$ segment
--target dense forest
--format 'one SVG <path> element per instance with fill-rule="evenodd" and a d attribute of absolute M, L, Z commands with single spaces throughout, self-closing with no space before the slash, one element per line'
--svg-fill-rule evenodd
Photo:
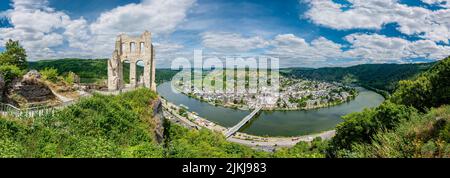
<path fill-rule="evenodd" d="M 408 79 L 430 68 L 435 63 L 421 63 L 417 64 L 366 64 L 347 67 L 330 67 L 314 69 L 308 68 L 289 68 L 281 70 L 282 74 L 294 77 L 301 77 L 316 80 L 337 81 L 349 84 L 356 84 L 368 88 L 368 89 L 385 91 L 390 93 L 393 92 L 398 81 Z"/>
<path fill-rule="evenodd" d="M 308 79 L 343 82 L 349 84 L 356 84 L 371 89 L 375 90 L 381 93 L 385 92 L 392 93 L 397 85 L 398 81 L 408 79 L 413 77 L 419 73 L 430 68 L 435 63 L 422 63 L 420 64 L 367 64 L 348 67 L 334 67 L 313 69 L 311 68 L 286 68 L 281 70 L 281 73 L 288 76 L 308 78 Z M 33 62 L 29 62 L 29 68 L 31 69 L 42 70 L 46 68 L 55 68 L 62 75 L 69 72 L 73 72 L 79 76 L 82 83 L 94 83 L 107 79 L 107 59 L 60 59 L 58 60 L 44 60 Z M 170 80 L 178 71 L 174 71 L 169 69 L 156 69 L 156 82 L 159 83 Z M 129 64 L 124 63 L 124 78 L 125 82 L 129 81 L 128 75 L 129 73 Z M 137 70 L 137 75 L 143 74 L 143 67 L 138 65 Z"/>
<path fill-rule="evenodd" d="M 282 148 L 272 153 L 257 151 L 245 146 L 228 142 L 221 133 L 215 133 L 205 129 L 197 130 L 190 130 L 174 124 L 165 123 L 165 140 L 159 144 L 155 141 L 153 132 L 154 124 L 150 118 L 151 112 L 148 108 L 151 100 L 155 98 L 156 94 L 146 89 L 142 89 L 113 97 L 96 95 L 60 111 L 55 115 L 29 120 L 19 120 L 11 118 L 0 118 L 0 157 L 169 157 L 281 157 L 285 158 L 294 157 L 450 157 L 450 109 L 448 105 L 450 101 L 450 86 L 448 82 L 450 77 L 450 57 L 438 62 L 434 66 L 410 80 L 401 81 L 392 96 L 380 106 L 344 116 L 344 121 L 336 127 L 336 136 L 327 142 L 317 139 L 310 143 L 302 142 L 291 148 Z"/>
<path fill-rule="evenodd" d="M 285 149 L 272 153 L 254 150 L 249 147 L 226 141 L 224 135 L 206 129 L 196 130 L 190 130 L 175 124 L 165 123 L 165 138 L 161 144 L 156 141 L 154 131 L 155 127 L 150 104 L 156 98 L 157 94 L 147 89 L 140 89 L 113 97 L 98 95 L 85 99 L 54 114 L 36 118 L 20 119 L 0 117 L 0 157 L 26 157 L 41 158 L 64 157 L 72 158 L 93 157 L 135 157 L 158 158 L 191 158 L 212 157 L 231 158 L 244 157 L 248 158 L 255 157 L 325 157 L 321 153 L 314 150 L 323 149 L 322 141 L 316 139 L 314 143 L 317 147 L 311 147 L 306 143 L 299 144 L 292 149 Z"/>
<path fill-rule="evenodd" d="M 29 62 L 29 68 L 31 69 L 42 70 L 48 68 L 54 68 L 62 75 L 69 72 L 73 72 L 79 76 L 82 83 L 93 83 L 102 81 L 107 79 L 107 59 L 68 59 L 50 60 L 44 60 L 33 62 Z M 177 72 L 169 69 L 156 69 L 156 83 L 161 83 L 161 82 L 170 80 Z M 127 84 L 129 81 L 129 64 L 124 63 L 124 79 Z M 143 72 L 143 67 L 138 65 L 137 66 L 137 76 L 140 76 Z"/>
<path fill-rule="evenodd" d="M 426 71 L 419 74 L 411 80 L 403 80 L 399 82 L 397 88 L 390 98 L 376 108 L 366 109 L 361 112 L 352 113 L 343 117 L 344 121 L 336 127 L 336 136 L 331 140 L 327 153 L 331 157 L 450 157 L 450 106 L 450 82 L 450 57 L 448 57 L 438 62 Z"/>
<path fill-rule="evenodd" d="M 155 157 L 159 158 L 238 157 L 280 157 L 284 158 L 299 157 L 329 157 L 333 158 L 350 157 L 408 157 L 450 157 L 450 82 L 450 56 L 435 63 L 400 65 L 388 64 L 364 65 L 347 68 L 336 68 L 336 70 L 355 70 L 349 74 L 336 73 L 336 78 L 332 77 L 333 72 L 329 67 L 322 70 L 331 70 L 320 76 L 330 80 L 347 80 L 354 83 L 371 86 L 377 88 L 374 84 L 385 81 L 395 82 L 393 92 L 380 106 L 342 116 L 343 122 L 336 126 L 336 135 L 330 140 L 315 139 L 311 142 L 300 142 L 292 148 L 280 148 L 272 153 L 255 150 L 245 146 L 228 142 L 222 134 L 203 129 L 197 130 L 190 130 L 175 124 L 165 123 L 165 137 L 162 143 L 157 143 L 154 132 L 156 124 L 152 116 L 151 103 L 156 99 L 157 94 L 147 89 L 140 89 L 115 96 L 96 95 L 84 99 L 53 114 L 34 118 L 20 119 L 0 116 L 0 157 Z M 34 69 L 64 73 L 75 72 L 83 78 L 96 80 L 106 76 L 106 60 L 93 60 L 67 59 L 61 61 L 44 61 L 32 63 L 26 63 L 26 53 L 17 41 L 9 40 L 6 44 L 6 51 L 0 54 L 0 73 L 7 84 L 30 69 Z M 160 81 L 170 79 L 174 71 L 166 70 L 170 72 L 160 72 Z M 294 69 L 288 69 L 296 76 L 303 76 Z M 298 69 L 304 71 L 319 71 L 322 69 Z M 397 66 L 388 71 L 386 66 Z M 315 75 L 320 75 L 314 72 L 308 72 Z M 386 86 L 385 90 L 391 90 Z M 82 65 L 76 64 L 81 61 Z"/>

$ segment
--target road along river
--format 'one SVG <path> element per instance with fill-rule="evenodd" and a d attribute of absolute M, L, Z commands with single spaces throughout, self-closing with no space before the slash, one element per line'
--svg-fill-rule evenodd
<path fill-rule="evenodd" d="M 310 110 L 300 111 L 263 111 L 249 123 L 244 126 L 240 131 L 241 132 L 253 135 L 264 136 L 297 136 L 317 133 L 333 129 L 338 123 L 342 122 L 341 116 L 354 112 L 362 111 L 365 107 L 373 107 L 377 106 L 383 102 L 384 98 L 380 95 L 372 91 L 363 88 L 359 88 L 359 95 L 352 101 L 335 106 Z M 166 82 L 159 85 L 157 88 L 158 93 L 168 101 L 174 104 L 187 106 L 189 111 L 198 113 L 200 117 L 205 118 L 224 127 L 231 127 L 239 122 L 243 118 L 251 112 L 212 105 L 187 96 L 183 94 L 172 91 L 170 82 Z"/>

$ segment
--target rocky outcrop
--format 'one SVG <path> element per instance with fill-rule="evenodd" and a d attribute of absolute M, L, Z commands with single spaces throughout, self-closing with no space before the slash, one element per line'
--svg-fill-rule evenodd
<path fill-rule="evenodd" d="M 2 75 L 0 73 L 0 102 L 3 101 L 4 90 L 6 89 L 5 87 L 6 83 Z"/>
<path fill-rule="evenodd" d="M 41 79 L 41 74 L 36 70 L 30 70 L 28 73 L 23 76 L 23 80 L 28 80 Z"/>
<path fill-rule="evenodd" d="M 151 105 L 152 105 L 153 110 L 152 115 L 153 113 L 153 118 L 155 122 L 155 132 L 156 140 L 160 143 L 163 141 L 164 137 L 164 117 L 162 114 L 162 106 L 161 99 L 159 98 L 157 99 L 152 101 Z"/>
<path fill-rule="evenodd" d="M 41 75 L 36 70 L 32 70 L 27 73 L 27 74 L 23 76 L 22 80 L 21 80 L 14 82 L 13 86 L 12 91 L 11 93 L 15 93 L 21 96 L 29 102 L 40 102 L 52 99 L 56 98 L 55 97 L 51 90 L 41 79 Z"/>

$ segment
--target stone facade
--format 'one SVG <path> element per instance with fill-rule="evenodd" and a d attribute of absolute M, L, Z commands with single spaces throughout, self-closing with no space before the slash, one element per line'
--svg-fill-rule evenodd
<path fill-rule="evenodd" d="M 150 88 L 152 91 L 156 91 L 155 74 L 155 57 L 154 50 L 153 46 L 151 42 L 151 32 L 145 31 L 141 36 L 137 37 L 132 37 L 122 34 L 117 37 L 115 44 L 115 49 L 110 60 L 108 60 L 108 90 L 112 91 L 122 89 L 126 87 L 123 80 L 123 63 L 128 60 L 130 64 L 130 87 L 134 88 L 139 85 L 138 80 L 136 74 L 136 68 L 137 62 L 142 61 L 144 68 L 144 73 L 141 79 L 142 83 L 146 88 Z"/>

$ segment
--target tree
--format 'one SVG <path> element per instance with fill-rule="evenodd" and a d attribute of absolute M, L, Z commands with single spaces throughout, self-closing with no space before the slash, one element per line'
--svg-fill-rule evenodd
<path fill-rule="evenodd" d="M 323 158 L 326 156 L 325 151 L 326 148 L 328 143 L 324 141 L 322 141 L 320 137 L 314 139 L 311 143 L 304 142 L 302 141 L 297 143 L 294 147 L 290 148 L 281 148 L 277 150 L 277 151 L 273 153 L 273 157 L 278 158 Z"/>
<path fill-rule="evenodd" d="M 19 69 L 17 66 L 13 65 L 4 65 L 0 64 L 0 77 L 3 78 L 4 85 L 2 86 L 0 86 L 0 103 L 3 99 L 3 95 L 4 97 L 6 93 L 7 92 L 9 87 L 11 87 L 11 85 L 14 79 L 20 77 L 18 76 L 22 76 L 24 71 Z M 2 88 L 3 87 L 5 88 Z"/>
<path fill-rule="evenodd" d="M 25 49 L 19 44 L 19 41 L 14 41 L 10 39 L 10 40 L 6 42 L 5 46 L 6 50 L 2 53 L 0 55 L 0 65 L 14 65 L 23 70 L 28 68 L 28 64 L 26 60 L 27 57 Z"/>
<path fill-rule="evenodd" d="M 335 152 L 337 148 L 338 149 L 345 149 L 351 151 L 354 144 L 363 143 L 371 143 L 373 136 L 380 131 L 387 130 L 391 130 L 397 127 L 398 123 L 417 117 L 417 111 L 415 108 L 397 104 L 391 102 L 390 103 L 389 99 L 376 108 L 365 109 L 361 112 L 352 113 L 342 117 L 344 120 L 344 122 L 339 124 L 336 128 L 336 134 L 332 141 L 332 147 L 331 152 Z"/>
<path fill-rule="evenodd" d="M 397 89 L 392 96 L 391 100 L 395 103 L 414 107 L 419 110 L 423 112 L 432 107 L 438 107 L 444 104 L 449 104 L 450 98 L 450 83 L 448 82 L 450 79 L 450 57 L 448 57 L 440 61 L 430 69 L 416 77 L 414 80 L 408 80 L 400 81 L 398 85 Z"/>
<path fill-rule="evenodd" d="M 338 150 L 343 149 L 350 150 L 353 143 L 365 143 L 370 142 L 372 135 L 376 133 L 377 129 L 377 125 L 372 118 L 377 112 L 373 109 L 365 109 L 361 112 L 351 113 L 342 117 L 342 119 L 345 121 L 337 125 L 336 130 L 336 134 L 333 138 L 331 144 L 330 150 L 333 155 Z"/>
<path fill-rule="evenodd" d="M 415 107 L 416 108 L 423 111 L 424 110 L 428 107 L 431 106 L 431 87 L 432 87 L 429 79 L 425 76 L 421 76 L 414 80 L 404 80 L 399 82 L 398 87 L 396 91 L 392 96 L 392 99 L 395 103 L 402 104 Z"/>
<path fill-rule="evenodd" d="M 16 78 L 22 75 L 23 75 L 23 71 L 18 68 L 17 66 L 13 65 L 6 64 L 6 65 L 1 64 L 0 67 L 0 75 L 4 78 L 5 82 L 6 87 L 7 86 Z"/>

